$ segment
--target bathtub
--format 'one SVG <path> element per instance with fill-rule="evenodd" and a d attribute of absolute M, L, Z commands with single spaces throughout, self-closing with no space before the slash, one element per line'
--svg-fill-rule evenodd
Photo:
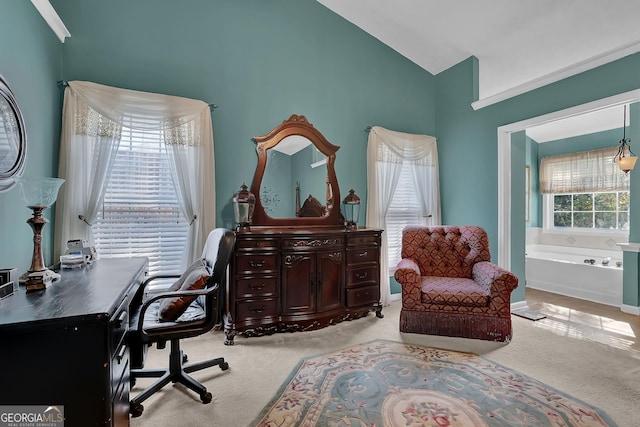
<path fill-rule="evenodd" d="M 546 245 L 526 245 L 526 267 L 525 274 L 527 287 L 560 294 L 618 307 L 622 305 L 623 270 L 622 261 L 622 250 L 605 250 Z M 607 257 L 611 258 L 608 265 L 603 265 L 603 261 Z M 586 264 L 585 260 L 591 261 Z M 615 265 L 620 262 L 620 266 Z"/>

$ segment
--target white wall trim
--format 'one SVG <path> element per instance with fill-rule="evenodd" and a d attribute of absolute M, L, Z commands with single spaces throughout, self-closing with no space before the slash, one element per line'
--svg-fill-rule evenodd
<path fill-rule="evenodd" d="M 48 0 L 31 0 L 32 3 L 36 8 L 59 39 L 63 44 L 66 37 L 71 37 L 70 33 L 57 13 L 53 7 Z"/>
<path fill-rule="evenodd" d="M 640 316 L 640 307 L 631 306 L 623 304 L 620 308 L 621 311 L 626 313 L 635 315 Z"/>
<path fill-rule="evenodd" d="M 527 303 L 525 299 L 524 301 L 520 301 L 511 303 L 510 306 L 510 310 L 513 314 L 513 311 L 521 310 L 525 310 L 529 309 L 529 308 Z"/>
<path fill-rule="evenodd" d="M 621 249 L 624 252 L 640 252 L 640 243 L 617 243 L 617 244 Z"/>
<path fill-rule="evenodd" d="M 525 130 L 529 127 L 572 116 L 612 106 L 633 102 L 640 100 L 640 88 L 631 91 L 543 115 L 501 126 L 497 128 L 498 146 L 498 264 L 502 267 L 510 270 L 511 264 L 511 146 L 511 133 Z"/>
<path fill-rule="evenodd" d="M 635 41 L 626 45 L 592 57 L 572 65 L 529 81 L 496 94 L 483 98 L 472 103 L 471 105 L 474 111 L 530 91 L 550 84 L 572 76 L 609 63 L 640 51 L 640 41 Z"/>

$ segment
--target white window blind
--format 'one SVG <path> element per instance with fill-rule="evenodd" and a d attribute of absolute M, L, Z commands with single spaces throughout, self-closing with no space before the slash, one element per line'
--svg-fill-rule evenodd
<path fill-rule="evenodd" d="M 617 147 L 609 147 L 601 149 L 571 153 L 554 156 L 544 157 L 541 160 L 539 173 L 540 177 L 540 189 L 543 194 L 552 193 L 557 194 L 587 192 L 620 191 L 629 191 L 629 177 L 622 172 L 613 160 L 613 158 L 617 151 Z"/>
<path fill-rule="evenodd" d="M 181 257 L 184 250 L 189 227 L 182 214 L 176 190 L 172 178 L 162 132 L 153 130 L 139 131 L 123 127 L 121 140 L 112 173 L 108 183 L 101 210 L 92 225 L 97 250 L 100 257 L 110 258 L 140 256 L 149 257 L 149 274 L 179 274 Z"/>
<path fill-rule="evenodd" d="M 416 192 L 413 174 L 410 167 L 405 164 L 402 168 L 393 198 L 385 219 L 386 223 L 385 231 L 387 235 L 388 249 L 388 257 L 390 270 L 394 272 L 395 266 L 401 261 L 402 233 L 403 228 L 408 225 L 426 225 L 427 218 L 422 217 L 420 206 L 415 193 Z"/>

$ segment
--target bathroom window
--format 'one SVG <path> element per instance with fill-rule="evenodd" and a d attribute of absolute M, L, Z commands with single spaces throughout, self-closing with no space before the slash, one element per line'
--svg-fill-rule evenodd
<path fill-rule="evenodd" d="M 551 228 L 563 228 L 601 230 L 629 230 L 629 191 L 624 191 L 610 192 L 576 193 L 547 195 L 551 200 L 547 203 L 549 212 L 548 218 Z"/>
<path fill-rule="evenodd" d="M 603 231 L 628 233 L 630 217 L 629 208 L 629 176 L 621 172 L 616 163 L 612 160 L 617 151 L 615 146 L 599 149 L 545 157 L 541 159 L 539 171 L 540 179 L 540 190 L 543 195 L 543 224 L 545 229 L 561 230 L 567 229 L 591 232 L 599 232 Z"/>

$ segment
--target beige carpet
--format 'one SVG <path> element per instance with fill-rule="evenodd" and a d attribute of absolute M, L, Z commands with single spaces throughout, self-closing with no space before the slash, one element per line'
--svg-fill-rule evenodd
<path fill-rule="evenodd" d="M 396 301 L 384 309 L 385 319 L 377 319 L 372 313 L 366 318 L 343 323 L 320 330 L 301 333 L 287 333 L 255 338 L 237 337 L 235 346 L 229 347 L 223 345 L 224 335 L 221 331 L 183 341 L 183 348 L 193 362 L 207 357 L 224 356 L 231 368 L 224 372 L 215 367 L 195 373 L 194 377 L 203 382 L 213 394 L 213 402 L 204 406 L 195 394 L 179 386 L 168 386 L 145 402 L 142 416 L 131 420 L 132 427 L 187 426 L 237 427 L 249 426 L 303 356 L 323 353 L 378 339 L 409 342 L 425 346 L 477 353 L 489 359 L 519 371 L 603 410 L 621 427 L 635 427 L 640 425 L 640 354 L 578 337 L 570 330 L 560 327 L 553 330 L 529 320 L 513 316 L 514 338 L 510 344 L 505 344 L 457 338 L 402 334 L 398 330 L 400 302 Z M 165 366 L 168 362 L 167 350 L 150 349 L 147 361 L 147 367 Z M 140 379 L 132 393 L 136 393 L 148 380 Z"/>

